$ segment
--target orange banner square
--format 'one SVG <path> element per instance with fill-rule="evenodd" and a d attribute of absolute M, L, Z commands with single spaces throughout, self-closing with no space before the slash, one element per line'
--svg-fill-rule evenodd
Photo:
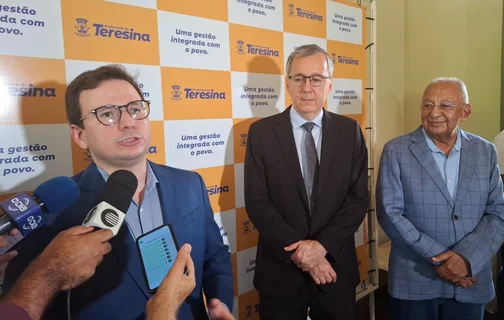
<path fill-rule="evenodd" d="M 147 154 L 147 158 L 153 162 L 159 164 L 166 164 L 165 150 L 164 133 L 164 121 L 150 121 L 151 133 L 152 138 L 151 145 L 148 150 Z"/>
<path fill-rule="evenodd" d="M 365 46 L 349 43 L 327 40 L 327 51 L 334 63 L 334 69 L 333 76 L 334 78 L 355 79 L 365 79 L 366 75 L 366 53 Z"/>
<path fill-rule="evenodd" d="M 0 202 L 2 202 L 12 197 L 18 193 L 8 193 L 6 194 L 0 194 Z M 237 287 L 236 287 L 235 291 L 236 293 L 237 291 Z M 24 191 L 28 194 L 29 194 L 31 193 Z"/>
<path fill-rule="evenodd" d="M 67 123 L 64 101 L 66 82 L 65 61 L 58 59 L 35 58 L 8 56 L 0 56 L 0 94 L 2 106 L 0 112 L 0 125 L 11 124 L 22 124 L 26 125 L 37 124 L 48 124 Z"/>
<path fill-rule="evenodd" d="M 247 138 L 248 133 L 250 125 L 261 118 L 249 118 L 245 119 L 234 119 L 233 131 L 234 145 L 234 163 L 243 163 L 245 159 Z"/>
<path fill-rule="evenodd" d="M 152 65 L 159 65 L 160 61 L 159 54 L 157 15 L 156 10 L 120 4 L 111 2 L 90 0 L 86 1 L 79 1 L 63 0 L 61 3 L 65 58 L 70 59 Z"/>
<path fill-rule="evenodd" d="M 191 16 L 194 16 L 216 20 L 228 21 L 228 9 L 227 0 L 215 0 L 211 1 L 205 0 L 177 1 L 169 0 L 157 0 L 157 9 Z"/>
<path fill-rule="evenodd" d="M 238 283 L 237 264 L 237 253 L 233 253 L 235 254 L 231 254 L 232 269 L 234 282 L 234 295 L 236 296 L 238 292 Z"/>
<path fill-rule="evenodd" d="M 281 32 L 268 30 L 233 24 L 229 23 L 230 38 L 231 70 L 233 71 L 257 73 L 272 74 L 283 74 L 284 70 L 283 61 L 283 33 Z"/>
<path fill-rule="evenodd" d="M 161 71 L 163 98 L 164 120 L 210 119 L 232 118 L 231 75 L 229 71 L 215 71 L 191 69 L 162 67 Z"/>
<path fill-rule="evenodd" d="M 259 294 L 257 290 L 252 290 L 248 292 L 239 296 L 238 299 L 239 312 L 238 313 L 239 319 L 256 320 L 260 320 L 259 313 L 259 306 L 260 308 L 259 299 Z"/>
<path fill-rule="evenodd" d="M 284 15 L 283 19 L 284 25 L 284 32 L 286 32 L 322 38 L 326 38 L 327 23 L 326 8 L 326 0 L 312 0 L 308 1 L 304 0 L 290 0 L 283 2 L 283 9 Z"/>
<path fill-rule="evenodd" d="M 235 190 L 234 169 L 234 165 L 223 166 L 198 169 L 193 171 L 200 173 L 206 185 L 211 205 L 214 213 L 217 213 L 235 208 Z"/>
<path fill-rule="evenodd" d="M 92 159 L 87 154 L 86 150 L 83 149 L 76 144 L 72 139 L 71 143 L 72 159 L 73 169 L 73 173 L 76 174 L 84 170 L 92 163 Z"/>
<path fill-rule="evenodd" d="M 369 263 L 370 263 L 369 258 L 368 246 L 369 245 L 365 244 L 356 248 L 358 264 L 358 266 L 361 282 L 362 282 L 368 279 Z"/>
<path fill-rule="evenodd" d="M 256 228 L 252 223 L 249 218 L 245 208 L 241 207 L 236 209 L 236 222 L 237 244 L 237 250 L 240 251 L 248 249 L 257 246 L 259 233 Z"/>
<path fill-rule="evenodd" d="M 362 114 L 346 114 L 342 115 L 351 118 L 355 120 L 359 123 L 365 139 L 367 139 L 367 131 L 369 131 L 365 129 L 367 126 L 367 122 L 366 105 L 363 99 L 362 111 L 363 109 Z"/>

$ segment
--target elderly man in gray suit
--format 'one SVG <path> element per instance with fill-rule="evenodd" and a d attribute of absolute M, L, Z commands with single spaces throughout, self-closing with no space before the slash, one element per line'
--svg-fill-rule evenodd
<path fill-rule="evenodd" d="M 494 145 L 482 138 L 459 129 L 459 124 L 468 118 L 472 111 L 465 84 L 457 78 L 439 78 L 432 81 L 424 91 L 421 104 L 421 126 L 414 131 L 389 141 L 385 146 L 382 154 L 377 184 L 377 213 L 380 224 L 392 242 L 390 260 L 388 289 L 390 294 L 392 319 L 410 320 L 483 319 L 484 305 L 495 297 L 491 271 L 491 258 L 499 249 L 504 239 L 504 204 L 502 184 Z"/>

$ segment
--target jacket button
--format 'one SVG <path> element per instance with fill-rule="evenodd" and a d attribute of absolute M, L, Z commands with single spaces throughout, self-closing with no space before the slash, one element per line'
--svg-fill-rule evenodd
<path fill-rule="evenodd" d="M 459 218 L 459 216 L 458 215 L 454 215 L 453 219 L 454 217 L 454 220 L 458 220 Z"/>

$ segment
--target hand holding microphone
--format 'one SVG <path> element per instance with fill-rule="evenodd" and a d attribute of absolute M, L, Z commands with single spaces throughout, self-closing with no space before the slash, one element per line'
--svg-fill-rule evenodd
<path fill-rule="evenodd" d="M 51 280 L 53 288 L 58 291 L 71 289 L 81 284 L 92 276 L 105 255 L 111 251 L 111 246 L 107 241 L 116 235 L 124 220 L 128 208 L 137 187 L 138 182 L 134 174 L 125 170 L 119 170 L 111 174 L 105 185 L 100 201 L 87 215 L 82 226 L 76 226 L 61 232 L 53 239 L 38 258 L 28 267 L 26 272 L 30 272 L 30 268 L 34 270 L 44 270 L 45 277 Z M 79 189 L 72 179 L 67 180 L 61 177 L 47 182 L 35 190 L 34 196 L 44 201 L 44 207 L 50 212 L 63 209 L 76 201 L 79 195 Z M 55 187 L 65 188 L 64 196 L 68 199 L 58 199 L 54 198 Z M 48 184 L 54 190 L 50 193 L 48 189 Z M 102 230 L 93 232 L 97 228 Z M 71 190 L 75 186 L 76 190 Z"/>
<path fill-rule="evenodd" d="M 112 230 L 101 230 L 94 232 L 92 227 L 75 226 L 59 233 L 49 244 L 41 254 L 28 266 L 14 286 L 2 300 L 2 303 L 12 304 L 22 308 L 30 315 L 31 319 L 40 319 L 48 303 L 57 292 L 77 287 L 93 276 L 97 267 L 111 248 L 107 241 L 113 236 Z"/>
<path fill-rule="evenodd" d="M 94 228 L 90 227 L 76 226 L 59 233 L 51 242 L 31 266 L 39 267 L 45 270 L 46 277 L 52 281 L 58 291 L 67 290 L 74 288 L 78 286 L 90 278 L 95 272 L 96 268 L 102 261 L 104 256 L 111 251 L 111 245 L 107 242 L 114 236 L 111 230 L 104 229 L 93 232 Z"/>
<path fill-rule="evenodd" d="M 33 191 L 33 197 L 28 196 L 26 193 L 22 192 L 0 203 L 0 235 L 6 234 L 15 228 L 19 229 L 22 235 L 26 236 L 46 223 L 45 214 L 59 213 L 76 202 L 80 195 L 79 188 L 71 178 L 62 176 L 54 178 L 43 183 Z"/>
<path fill-rule="evenodd" d="M 5 235 L 14 236 L 20 233 L 24 238 L 46 223 L 46 214 L 51 214 L 60 212 L 73 204 L 78 198 L 80 194 L 79 188 L 71 178 L 67 177 L 57 177 L 43 183 L 35 189 L 33 198 L 24 193 L 20 193 L 0 203 L 0 249 L 8 246 L 8 241 Z M 0 255 L 0 264 L 10 261 L 17 255 L 17 251 L 13 250 Z M 0 251 L 5 252 L 5 249 Z"/>
<path fill-rule="evenodd" d="M 54 238 L 40 255 L 27 268 L 7 295 L 3 298 L 1 303 L 15 305 L 25 310 L 32 319 L 40 319 L 48 303 L 58 291 L 69 290 L 78 286 L 94 275 L 96 268 L 102 261 L 104 256 L 111 251 L 111 245 L 107 242 L 118 233 L 137 187 L 138 182 L 135 176 L 130 171 L 120 170 L 111 174 L 105 185 L 100 201 L 87 215 L 82 226 L 77 226 L 61 232 Z M 80 196 L 78 187 L 71 178 L 59 177 L 43 184 L 34 191 L 34 199 L 22 193 L 0 204 L 5 214 L 0 217 L 0 236 L 18 227 L 25 236 L 45 223 L 45 213 L 59 212 L 73 204 Z M 103 229 L 97 231 L 91 232 L 96 229 Z"/>

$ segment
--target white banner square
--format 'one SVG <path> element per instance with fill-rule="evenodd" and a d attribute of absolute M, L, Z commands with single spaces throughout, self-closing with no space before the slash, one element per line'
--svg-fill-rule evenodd
<path fill-rule="evenodd" d="M 232 72 L 231 76 L 232 82 L 232 94 L 233 118 L 253 118 L 270 116 L 282 112 L 285 108 L 284 85 L 284 77 L 280 75 L 271 75 L 254 73 Z"/>
<path fill-rule="evenodd" d="M 354 235 L 355 243 L 355 247 L 358 247 L 364 244 L 364 225 L 363 225 L 366 220 L 364 220 L 363 224 L 362 222 L 358 229 L 355 233 Z"/>
<path fill-rule="evenodd" d="M 168 12 L 162 11 L 158 11 L 158 25 L 161 66 L 200 69 L 230 71 L 229 26 L 227 22 L 213 20 Z"/>
<path fill-rule="evenodd" d="M 105 1 L 130 5 L 147 8 L 156 9 L 157 7 L 157 1 L 155 0 L 107 0 Z"/>
<path fill-rule="evenodd" d="M 228 8 L 229 22 L 232 23 L 249 26 L 278 31 L 283 31 L 283 7 L 282 0 L 228 0 Z"/>
<path fill-rule="evenodd" d="M 321 47 L 322 49 L 327 50 L 327 40 L 325 39 L 314 37 L 289 33 L 284 33 L 284 65 L 286 65 L 289 55 L 298 47 L 302 45 L 309 44 L 315 44 Z M 285 73 L 287 73 L 287 69 L 285 69 Z"/>
<path fill-rule="evenodd" d="M 236 210 L 232 209 L 234 210 L 229 210 L 214 214 L 214 219 L 219 227 L 224 244 L 228 245 L 230 253 L 232 254 L 236 253 L 237 249 L 236 230 Z"/>
<path fill-rule="evenodd" d="M 60 4 L 60 0 L 25 0 L 20 2 L 19 0 L 4 0 L 0 5 L 0 55 L 6 55 L 47 58 L 64 59 L 64 53 L 62 23 L 62 16 Z"/>
<path fill-rule="evenodd" d="M 164 121 L 166 160 L 167 165 L 189 170 L 201 168 L 205 168 L 233 164 L 234 158 L 232 131 L 233 123 L 233 119 L 218 119 L 214 120 L 190 120 Z"/>
<path fill-rule="evenodd" d="M 238 315 L 239 309 L 239 304 L 238 297 L 234 297 L 233 302 L 233 311 L 232 313 L 235 319 L 239 319 Z"/>
<path fill-rule="evenodd" d="M 32 191 L 42 183 L 57 176 L 73 176 L 73 171 L 69 128 L 67 124 L 54 124 L 50 125 L 14 125 L 0 126 L 0 135 L 2 139 L 0 143 L 0 193 L 11 193 L 25 191 Z"/>
<path fill-rule="evenodd" d="M 253 247 L 242 251 L 237 252 L 237 260 L 238 296 L 254 289 L 253 283 L 253 279 L 255 271 L 257 247 Z"/>
<path fill-rule="evenodd" d="M 342 4 L 337 2 L 327 1 L 327 37 L 329 40 L 333 40 L 357 44 L 362 44 L 363 35 L 362 34 L 363 27 L 362 14 L 362 9 Z"/>
<path fill-rule="evenodd" d="M 333 78 L 332 84 L 334 85 L 328 97 L 328 110 L 340 114 L 362 114 L 362 79 L 339 79 Z"/>

